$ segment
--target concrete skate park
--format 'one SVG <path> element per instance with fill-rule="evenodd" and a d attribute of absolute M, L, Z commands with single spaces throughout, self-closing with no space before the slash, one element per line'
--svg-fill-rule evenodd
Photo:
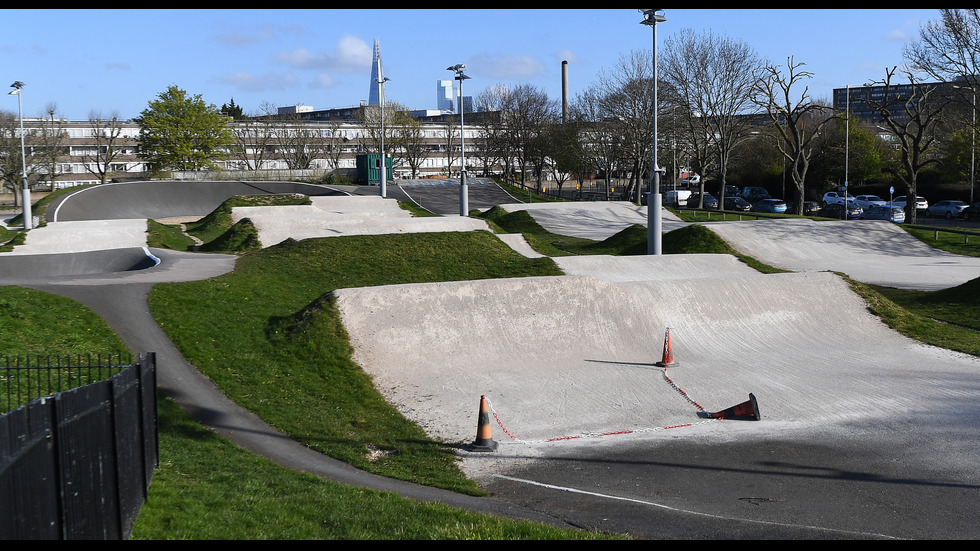
<path fill-rule="evenodd" d="M 488 398 L 496 452 L 461 454 L 465 471 L 501 502 L 586 527 L 656 538 L 974 539 L 980 535 L 973 511 L 979 496 L 980 359 L 917 343 L 882 325 L 834 271 L 870 283 L 926 290 L 952 287 L 980 277 L 980 259 L 948 255 L 918 242 L 890 222 L 821 222 L 793 219 L 704 223 L 739 251 L 791 273 L 762 275 L 729 255 L 596 256 L 554 258 L 565 276 L 341 289 L 337 300 L 358 361 L 390 402 L 439 440 L 458 442 L 474 439 L 480 396 Z M 0 255 L 0 283 L 29 285 L 76 298 L 104 317 L 134 351 L 165 345 L 138 334 L 160 332 L 125 319 L 154 282 L 210 277 L 233 269 L 234 257 L 146 249 L 144 220 L 204 216 L 229 195 L 259 193 L 255 184 L 217 183 L 196 197 L 178 182 L 144 187 L 130 196 L 134 184 L 102 186 L 69 196 L 48 208 L 48 225 L 29 231 L 26 244 Z M 458 186 L 449 181 L 389 185 L 388 200 L 376 196 L 378 189 L 261 185 L 262 192 L 310 194 L 313 205 L 298 207 L 249 207 L 232 215 L 252 218 L 266 247 L 282 240 L 340 236 L 368 232 L 472 231 L 486 228 L 482 221 L 458 216 Z M 630 225 L 646 223 L 646 209 L 621 202 L 521 204 L 490 184 L 472 183 L 470 208 L 526 209 L 544 227 L 558 234 L 603 239 Z M 179 352 L 166 348 L 159 359 L 161 385 L 190 411 L 203 407 L 193 366 L 180 366 Z M 757 399 L 759 420 L 715 419 L 710 414 L 747 401 L 750 394 Z M 392 208 L 395 199 L 415 201 L 443 217 L 415 220 Z M 658 367 L 668 327 L 675 365 Z M 264 445 L 238 429 L 226 432 L 254 451 Z M 500 236 L 520 253 L 534 254 L 518 236 Z M 664 210 L 664 232 L 684 225 Z"/>

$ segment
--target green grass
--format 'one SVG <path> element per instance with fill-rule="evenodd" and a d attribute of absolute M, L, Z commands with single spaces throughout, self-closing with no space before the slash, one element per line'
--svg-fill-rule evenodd
<path fill-rule="evenodd" d="M 49 363 L 64 365 L 71 362 L 88 363 L 88 355 L 97 360 L 100 356 L 106 358 L 120 354 L 126 359 L 130 353 L 115 333 L 110 330 L 99 316 L 78 302 L 59 296 L 14 286 L 0 286 L 0 362 L 5 355 L 10 359 L 10 365 L 45 365 Z M 41 381 L 36 376 L 22 375 L 20 381 L 0 377 L 0 412 L 5 411 L 8 405 L 13 409 L 27 402 L 28 387 L 33 398 L 49 393 L 48 382 L 56 389 L 60 384 L 62 389 L 77 385 L 91 374 L 64 370 L 54 373 L 53 380 Z"/>
<path fill-rule="evenodd" d="M 342 484 L 285 468 L 238 446 L 191 420 L 174 401 L 161 394 L 159 404 L 160 462 L 131 535 L 132 540 L 314 540 L 326 539 L 399 540 L 418 539 L 441 540 L 567 540 L 624 539 L 620 536 L 568 529 L 475 513 L 435 503 L 421 503 L 390 493 Z M 0 286 L 0 354 L 16 356 L 115 351 L 125 350 L 121 342 L 100 317 L 75 301 L 40 291 L 12 286 Z"/>
<path fill-rule="evenodd" d="M 190 420 L 171 399 L 162 398 L 160 402 L 161 466 L 155 471 L 148 498 L 135 524 L 131 539 L 138 540 L 531 540 L 623 539 L 619 536 L 566 529 L 471 512 L 436 503 L 417 502 L 392 493 L 346 485 L 288 469 L 239 447 Z"/>
<path fill-rule="evenodd" d="M 518 185 L 508 183 L 501 180 L 495 180 L 500 187 L 516 199 L 522 202 L 528 203 L 551 202 L 560 202 L 564 199 L 541 194 L 534 190 L 535 183 L 530 180 L 526 183 L 528 187 L 524 188 Z"/>
<path fill-rule="evenodd" d="M 551 257 L 577 255 L 605 255 L 622 256 L 647 254 L 648 242 L 647 227 L 635 224 L 602 241 L 559 235 L 546 230 L 525 210 L 518 210 L 510 213 L 496 206 L 480 214 L 497 233 L 521 233 L 534 251 Z M 750 266 L 763 273 L 775 273 L 781 271 L 740 253 L 733 248 L 714 232 L 699 224 L 691 224 L 663 234 L 661 246 L 663 254 L 729 254 L 735 256 Z"/>
<path fill-rule="evenodd" d="M 898 332 L 925 343 L 973 355 L 980 356 L 980 277 L 955 287 L 937 291 L 918 291 L 863 284 L 850 280 L 852 288 L 864 297 L 869 306 L 869 310 Z"/>
<path fill-rule="evenodd" d="M 945 251 L 966 256 L 980 256 L 980 235 L 977 235 L 976 229 L 963 227 L 961 228 L 951 227 L 948 229 L 956 229 L 974 232 L 974 234 L 965 238 L 963 234 L 931 230 L 912 228 L 905 228 L 910 234 L 916 237 L 925 243 Z"/>
<path fill-rule="evenodd" d="M 182 231 L 179 225 L 169 224 L 163 224 L 153 220 L 148 220 L 147 237 L 147 243 L 154 247 L 182 251 L 191 250 L 196 242 L 192 238 Z"/>
<path fill-rule="evenodd" d="M 121 340 L 105 324 L 99 316 L 76 301 L 55 295 L 15 286 L 0 286 L 0 355 L 10 356 L 81 355 L 128 352 Z"/>
<path fill-rule="evenodd" d="M 201 219 L 186 224 L 186 233 L 199 239 L 206 244 L 201 250 L 237 250 L 223 247 L 232 246 L 244 246 L 248 249 L 258 248 L 258 241 L 257 234 L 250 222 L 236 228 L 232 216 L 232 209 L 236 207 L 296 205 L 307 205 L 311 204 L 309 197 L 299 194 L 260 194 L 233 197 L 226 200 L 209 214 Z M 209 246 L 210 241 L 221 240 L 220 244 Z M 251 238 L 248 234 L 249 230 L 254 234 Z"/>
<path fill-rule="evenodd" d="M 342 237 L 286 241 L 273 247 L 242 254 L 233 273 L 205 281 L 156 285 L 150 296 L 151 309 L 161 325 L 189 361 L 218 384 L 228 396 L 305 445 L 370 472 L 473 494 L 480 491 L 458 471 L 454 446 L 429 440 L 421 429 L 405 419 L 378 394 L 368 376 L 351 359 L 352 352 L 329 291 L 341 288 L 403 283 L 556 275 L 561 273 L 551 259 L 527 259 L 507 247 L 492 234 L 482 231 Z M 376 448 L 390 453 L 372 461 L 369 451 Z"/>

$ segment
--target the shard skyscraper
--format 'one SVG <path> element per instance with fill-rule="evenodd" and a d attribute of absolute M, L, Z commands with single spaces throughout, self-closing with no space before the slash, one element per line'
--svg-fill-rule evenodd
<path fill-rule="evenodd" d="M 379 88 L 379 79 L 382 77 L 381 64 L 380 45 L 378 39 L 374 39 L 374 52 L 373 56 L 371 78 L 368 105 L 380 105 Z"/>

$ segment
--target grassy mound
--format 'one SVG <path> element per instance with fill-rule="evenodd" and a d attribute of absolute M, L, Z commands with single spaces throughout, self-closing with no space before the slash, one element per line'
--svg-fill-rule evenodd
<path fill-rule="evenodd" d="M 262 194 L 258 195 L 235 196 L 226 200 L 206 216 L 195 222 L 187 223 L 187 233 L 196 237 L 206 244 L 221 238 L 225 243 L 239 245 L 245 242 L 246 229 L 242 228 L 226 236 L 235 224 L 232 215 L 232 209 L 236 207 L 298 205 L 307 205 L 311 204 L 309 197 L 301 194 Z M 214 251 L 232 251 L 243 250 L 234 248 L 219 249 L 217 244 L 207 250 Z"/>
<path fill-rule="evenodd" d="M 238 252 L 261 249 L 261 244 L 258 237 L 258 231 L 253 222 L 248 218 L 243 218 L 218 237 L 200 246 L 198 250 L 206 252 Z"/>
<path fill-rule="evenodd" d="M 218 385 L 232 399 L 307 446 L 368 471 L 458 491 L 474 492 L 476 487 L 455 468 L 455 452 L 445 443 L 433 442 L 380 396 L 368 375 L 352 359 L 350 344 L 329 292 L 339 288 L 406 283 L 556 275 L 562 274 L 551 258 L 529 259 L 515 252 L 488 231 L 350 236 L 285 241 L 274 246 L 241 254 L 233 273 L 203 281 L 158 284 L 149 295 L 152 313 L 188 360 Z"/>

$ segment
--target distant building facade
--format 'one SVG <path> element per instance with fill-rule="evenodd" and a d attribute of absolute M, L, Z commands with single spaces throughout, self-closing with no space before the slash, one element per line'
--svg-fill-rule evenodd
<path fill-rule="evenodd" d="M 357 156 L 375 151 L 371 131 L 358 121 L 357 113 L 364 107 L 324 110 L 316 110 L 308 106 L 297 105 L 279 108 L 280 117 L 229 123 L 237 142 L 215 163 L 216 169 L 209 172 L 209 177 L 220 178 L 223 171 L 231 178 L 246 178 L 246 172 L 281 171 L 277 178 L 290 178 L 290 148 L 302 147 L 317 151 L 309 168 L 296 172 L 317 171 L 323 174 L 334 172 L 343 177 L 355 171 Z M 100 183 L 107 145 L 104 135 L 106 129 L 89 121 L 70 121 L 62 119 L 24 118 L 29 182 L 34 189 L 55 189 Z M 458 138 L 447 143 L 447 134 L 458 137 L 457 120 L 449 113 L 433 110 L 422 110 L 409 113 L 421 123 L 424 155 L 417 177 L 445 176 L 459 170 Z M 130 121 L 116 123 L 119 133 L 111 146 L 114 153 L 105 172 L 107 181 L 149 178 L 148 168 L 139 154 L 139 125 Z M 482 132 L 475 124 L 466 127 L 467 171 L 474 175 L 482 172 L 479 154 Z M 412 177 L 411 171 L 397 151 L 387 152 L 395 160 L 394 174 L 396 178 Z M 54 147 L 59 151 L 55 162 L 49 162 L 45 150 Z M 302 143 L 294 141 L 286 143 L 281 136 L 304 136 Z"/>

